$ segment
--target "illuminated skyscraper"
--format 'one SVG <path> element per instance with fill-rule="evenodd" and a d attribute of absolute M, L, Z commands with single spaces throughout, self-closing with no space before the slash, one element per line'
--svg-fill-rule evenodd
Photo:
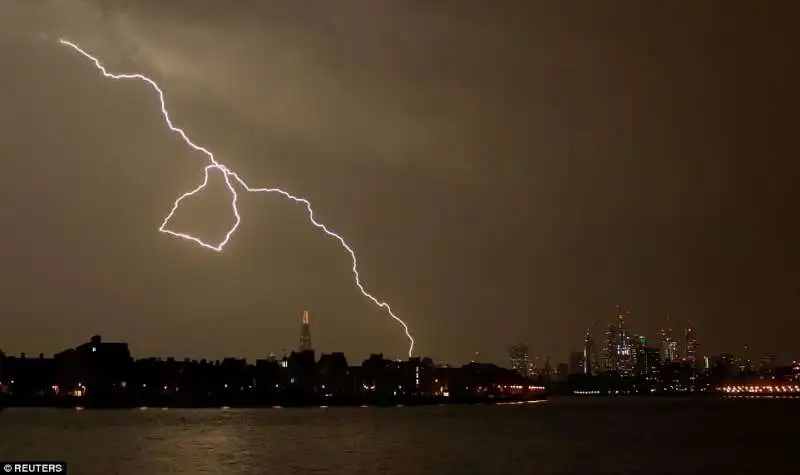
<path fill-rule="evenodd" d="M 663 363 L 679 361 L 679 353 L 678 342 L 672 339 L 672 330 L 660 329 L 661 359 Z"/>
<path fill-rule="evenodd" d="M 604 338 L 602 350 L 603 358 L 603 369 L 606 371 L 617 371 L 619 361 L 617 347 L 618 334 L 617 329 L 614 325 L 609 325 Z"/>
<path fill-rule="evenodd" d="M 513 346 L 509 349 L 509 356 L 512 369 L 521 375 L 526 377 L 531 376 L 531 366 L 528 346 L 521 343 Z"/>
<path fill-rule="evenodd" d="M 691 363 L 695 363 L 697 360 L 697 341 L 695 331 L 691 321 L 687 321 L 687 327 L 685 331 L 685 355 L 687 362 Z"/>
<path fill-rule="evenodd" d="M 623 375 L 632 375 L 634 370 L 636 355 L 633 348 L 632 336 L 626 328 L 624 320 L 625 316 L 618 307 L 618 313 L 617 318 L 619 323 L 617 333 L 616 349 L 617 353 L 618 371 Z M 626 313 L 630 316 L 630 311 Z"/>
<path fill-rule="evenodd" d="M 302 314 L 302 322 L 300 343 L 299 347 L 300 351 L 312 350 L 311 337 L 310 331 L 309 312 L 305 309 Z"/>
<path fill-rule="evenodd" d="M 609 326 L 604 338 L 602 350 L 603 362 L 602 361 L 603 370 L 608 371 L 617 371 L 625 375 L 631 375 L 634 369 L 636 356 L 633 348 L 632 335 L 628 330 L 625 324 L 625 314 L 630 315 L 630 311 L 623 314 L 619 305 L 617 307 L 617 326 L 613 325 Z"/>

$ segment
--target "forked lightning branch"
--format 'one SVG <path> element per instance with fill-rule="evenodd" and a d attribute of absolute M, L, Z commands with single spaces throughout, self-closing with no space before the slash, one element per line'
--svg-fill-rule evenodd
<path fill-rule="evenodd" d="M 149 84 L 158 94 L 162 116 L 168 128 L 179 135 L 189 147 L 205 155 L 208 160 L 208 165 L 204 167 L 203 180 L 197 187 L 180 195 L 174 202 L 169 212 L 159 227 L 159 231 L 197 244 L 207 249 L 218 252 L 222 251 L 238 228 L 241 221 L 241 217 L 238 207 L 237 187 L 247 192 L 277 194 L 302 205 L 306 208 L 310 222 L 329 236 L 337 240 L 350 255 L 352 263 L 352 271 L 355 283 L 361 293 L 379 307 L 385 309 L 389 316 L 402 325 L 409 342 L 408 356 L 412 356 L 415 342 L 406 323 L 395 314 L 388 303 L 381 301 L 366 291 L 361 282 L 355 252 L 340 235 L 332 231 L 322 223 L 316 220 L 312 206 L 307 199 L 295 196 L 279 188 L 255 188 L 250 186 L 235 172 L 216 160 L 214 154 L 207 149 L 193 142 L 182 129 L 173 125 L 165 100 L 165 94 L 155 81 L 142 74 L 116 74 L 108 72 L 100 61 L 74 43 L 60 38 L 60 43 L 71 48 L 92 62 L 99 71 L 107 78 L 117 80 L 138 80 Z M 216 244 L 207 242 L 196 236 L 168 228 L 170 222 L 184 200 L 203 191 L 209 183 L 209 176 L 212 171 L 220 172 L 230 193 L 231 209 L 235 217 L 235 221 L 222 240 Z"/>

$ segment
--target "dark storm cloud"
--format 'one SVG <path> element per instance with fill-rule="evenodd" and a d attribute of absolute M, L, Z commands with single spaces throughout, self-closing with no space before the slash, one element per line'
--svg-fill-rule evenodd
<path fill-rule="evenodd" d="M 315 345 L 322 350 L 344 349 L 356 359 L 373 350 L 402 356 L 406 344 L 400 327 L 365 301 L 352 284 L 347 253 L 309 224 L 302 208 L 275 196 L 242 196 L 243 224 L 224 255 L 210 253 L 156 232 L 174 197 L 199 183 L 205 157 L 190 152 L 160 121 L 155 94 L 142 84 L 105 81 L 89 63 L 55 42 L 64 35 L 98 54 L 115 71 L 143 70 L 163 83 L 176 122 L 256 186 L 281 185 L 314 201 L 319 218 L 344 235 L 357 249 L 366 286 L 408 320 L 423 354 L 458 362 L 478 351 L 497 361 L 511 341 L 529 340 L 538 354 L 563 359 L 591 322 L 607 323 L 618 301 L 633 310 L 632 325 L 651 336 L 666 316 L 695 321 L 708 351 L 736 350 L 742 344 L 791 356 L 798 306 L 792 206 L 795 200 L 790 111 L 797 110 L 796 71 L 791 68 L 790 11 L 718 4 L 539 4 L 532 2 L 269 2 L 153 1 L 127 2 L 14 0 L 0 10 L 0 164 L 2 299 L 3 344 L 9 351 L 54 351 L 96 332 L 130 341 L 137 352 L 183 356 L 260 355 L 297 345 L 299 310 L 311 308 Z M 232 218 L 219 175 L 210 193 L 186 204 L 174 226 L 217 240 Z"/>

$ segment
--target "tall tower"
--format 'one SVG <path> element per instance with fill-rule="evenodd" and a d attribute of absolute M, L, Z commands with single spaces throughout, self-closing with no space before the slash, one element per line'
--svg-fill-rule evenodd
<path fill-rule="evenodd" d="M 590 375 L 594 374 L 598 363 L 597 358 L 597 353 L 590 329 L 587 327 L 584 338 L 583 361 L 582 373 Z"/>
<path fill-rule="evenodd" d="M 625 324 L 625 315 L 630 316 L 630 312 L 623 313 L 619 304 L 617 307 L 617 317 L 618 323 L 616 349 L 618 366 L 617 370 L 624 375 L 628 375 L 632 374 L 634 367 L 634 360 L 635 354 L 633 353 L 631 336 Z"/>
<path fill-rule="evenodd" d="M 302 351 L 312 350 L 311 337 L 310 331 L 309 312 L 305 309 L 302 314 L 302 322 L 300 344 L 299 348 L 301 352 Z"/>
<path fill-rule="evenodd" d="M 690 363 L 694 364 L 697 360 L 697 341 L 694 327 L 691 321 L 687 321 L 687 326 L 685 332 L 685 340 L 684 344 L 686 360 Z"/>
<path fill-rule="evenodd" d="M 609 325 L 604 338 L 602 350 L 603 358 L 603 371 L 616 371 L 618 368 L 618 363 L 619 361 L 617 347 L 617 327 L 613 325 Z"/>
<path fill-rule="evenodd" d="M 667 323 L 667 329 L 662 328 L 660 331 L 661 349 L 661 361 L 664 363 L 671 362 L 675 362 L 679 360 L 679 342 L 672 338 L 672 329 L 669 324 L 669 316 L 666 317 Z"/>

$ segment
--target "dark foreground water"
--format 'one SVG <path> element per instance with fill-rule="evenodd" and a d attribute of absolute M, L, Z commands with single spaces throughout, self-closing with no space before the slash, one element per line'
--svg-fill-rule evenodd
<path fill-rule="evenodd" d="M 537 404 L 513 406 L 466 406 L 434 407 L 229 410 L 167 410 L 81 411 L 49 409 L 10 409 L 0 412 L 0 460 L 15 459 L 67 460 L 72 474 L 90 475 L 231 474 L 371 474 L 391 475 L 620 474 L 799 474 L 800 403 L 773 401 L 599 400 L 553 400 Z"/>

